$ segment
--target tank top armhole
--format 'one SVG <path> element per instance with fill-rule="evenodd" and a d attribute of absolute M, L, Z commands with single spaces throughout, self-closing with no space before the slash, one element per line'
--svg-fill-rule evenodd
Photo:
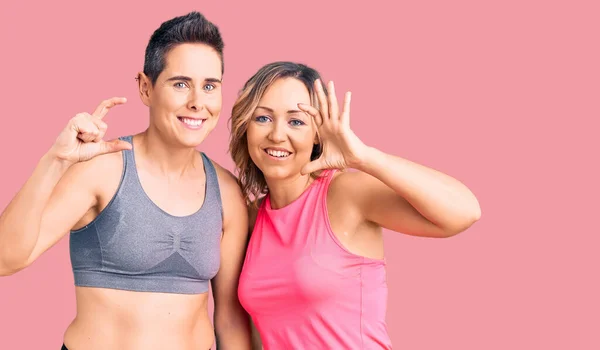
<path fill-rule="evenodd" d="M 122 189 L 125 179 L 126 173 L 126 169 L 128 164 L 126 152 L 132 152 L 132 150 L 121 150 L 122 158 L 122 170 L 121 175 L 117 189 L 108 203 L 105 208 L 102 209 L 95 218 L 86 225 L 76 230 L 70 230 L 70 234 L 75 234 L 85 230 L 91 226 L 96 224 L 100 219 L 112 206 Z M 131 143 L 132 143 L 131 136 L 123 136 L 118 139 Z"/>
<path fill-rule="evenodd" d="M 209 191 L 213 193 L 217 202 L 221 216 L 221 220 L 224 220 L 224 211 L 218 175 L 216 168 L 212 161 L 204 152 L 200 152 L 205 166 L 206 186 L 205 190 L 208 195 Z M 214 183 L 209 183 L 209 172 L 210 174 L 210 178 L 213 179 Z M 208 200 L 208 196 L 205 194 L 205 201 Z"/>
<path fill-rule="evenodd" d="M 323 217 L 326 222 L 326 229 L 329 235 L 331 240 L 346 254 L 354 258 L 360 260 L 363 264 L 367 263 L 384 264 L 385 266 L 386 260 L 385 258 L 381 259 L 371 258 L 354 253 L 347 249 L 342 243 L 336 235 L 331 226 L 328 210 L 327 201 L 327 197 L 329 192 L 330 186 L 336 172 L 336 170 L 332 170 L 329 173 L 325 174 L 325 178 L 322 185 L 321 192 L 321 209 Z"/>
<path fill-rule="evenodd" d="M 322 182 L 320 190 L 321 199 L 320 202 L 321 210 L 323 217 L 326 221 L 326 225 L 327 229 L 331 234 L 335 235 L 331 227 L 327 202 L 330 187 L 336 172 L 336 169 L 332 169 L 330 170 L 326 170 L 326 172 L 321 174 L 321 180 Z M 336 243 L 338 243 L 335 238 Z"/>

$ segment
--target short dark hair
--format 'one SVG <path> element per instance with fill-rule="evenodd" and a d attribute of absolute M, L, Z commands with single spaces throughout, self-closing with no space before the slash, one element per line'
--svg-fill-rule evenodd
<path fill-rule="evenodd" d="M 221 72 L 223 75 L 224 69 L 223 51 L 224 45 L 218 26 L 207 20 L 200 12 L 193 11 L 185 15 L 176 17 L 162 23 L 160 27 L 153 33 L 146 48 L 144 66 L 144 74 L 150 78 L 152 84 L 154 85 L 158 77 L 165 67 L 165 58 L 169 51 L 179 44 L 188 43 L 201 43 L 212 47 L 219 55 L 221 62 Z"/>

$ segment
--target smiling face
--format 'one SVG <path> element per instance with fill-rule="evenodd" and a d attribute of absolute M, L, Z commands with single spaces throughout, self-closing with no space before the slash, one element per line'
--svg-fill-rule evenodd
<path fill-rule="evenodd" d="M 221 86 L 222 72 L 220 56 L 212 47 L 202 44 L 191 44 L 187 43 L 178 45 L 169 51 L 165 58 L 166 65 L 153 86 L 149 78 L 141 74 L 140 89 L 142 100 L 150 109 L 150 124 L 164 139 L 171 143 L 186 147 L 197 147 L 215 127 L 218 121 L 222 106 L 222 95 Z"/>
<path fill-rule="evenodd" d="M 310 160 L 316 137 L 316 127 L 311 117 L 298 109 L 298 103 L 310 104 L 310 96 L 309 91 L 302 81 L 295 78 L 281 78 L 272 83 L 267 89 L 260 99 L 248 123 L 247 136 L 247 143 L 249 155 L 254 163 L 262 172 L 266 180 L 292 178 L 300 175 L 300 171 Z"/>

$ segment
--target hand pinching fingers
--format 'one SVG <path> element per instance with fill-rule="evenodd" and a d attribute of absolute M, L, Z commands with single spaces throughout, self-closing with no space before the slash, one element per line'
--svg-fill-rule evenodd
<path fill-rule="evenodd" d="M 77 138 L 84 142 L 93 142 L 99 134 L 99 131 L 97 127 L 92 121 L 90 115 L 86 113 L 81 113 L 75 116 L 72 120 L 71 128 L 77 133 Z"/>
<path fill-rule="evenodd" d="M 103 119 L 111 108 L 117 105 L 123 104 L 126 102 L 126 98 L 120 97 L 113 97 L 102 102 L 96 109 L 92 115 L 100 119 Z"/>

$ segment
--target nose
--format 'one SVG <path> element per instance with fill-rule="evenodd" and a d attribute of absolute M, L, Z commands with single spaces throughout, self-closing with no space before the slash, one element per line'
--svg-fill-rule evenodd
<path fill-rule="evenodd" d="M 269 140 L 275 143 L 279 143 L 285 141 L 286 137 L 285 125 L 281 122 L 276 122 L 271 124 L 272 126 L 270 131 L 268 135 Z"/>
<path fill-rule="evenodd" d="M 203 93 L 201 89 L 193 89 L 192 91 L 191 89 L 188 98 L 187 107 L 191 110 L 195 112 L 196 112 L 202 109 L 204 105 L 203 102 L 202 95 Z"/>

